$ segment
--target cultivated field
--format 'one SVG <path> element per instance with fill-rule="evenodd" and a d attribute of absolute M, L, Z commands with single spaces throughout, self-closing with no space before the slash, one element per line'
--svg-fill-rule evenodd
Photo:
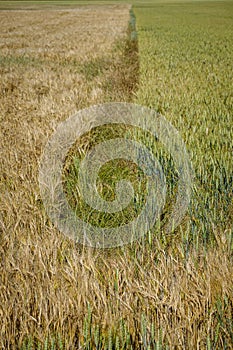
<path fill-rule="evenodd" d="M 62 339 L 64 349 L 77 347 L 87 341 L 82 331 L 89 304 L 97 309 L 96 320 L 100 327 L 115 323 L 111 320 L 105 281 L 104 268 L 112 275 L 112 269 L 106 267 L 100 268 L 100 281 L 93 275 L 90 280 L 90 269 L 96 269 L 95 261 L 100 253 L 86 252 L 82 259 L 80 249 L 57 232 L 48 219 L 40 199 L 38 181 L 38 172 L 39 158 L 48 139 L 60 121 L 66 119 L 80 109 L 97 103 L 115 100 L 126 101 L 130 99 L 137 77 L 137 63 L 129 64 L 134 53 L 127 39 L 129 15 L 129 5 L 117 6 L 112 5 L 103 7 L 87 6 L 70 10 L 28 11 L 22 10 L 1 12 L 0 57 L 1 78 L 0 82 L 1 128 L 1 268 L 0 316 L 1 322 L 0 347 L 6 349 L 11 349 L 23 346 L 23 341 L 32 338 L 43 343 L 47 336 Z"/>
<path fill-rule="evenodd" d="M 132 31 L 134 21 L 129 5 L 87 5 L 78 7 L 71 3 L 69 8 L 61 9 L 62 3 L 55 9 L 46 1 L 44 9 L 29 2 L 26 6 L 37 10 L 20 9 L 19 2 L 1 4 L 1 8 L 13 7 L 18 9 L 0 11 L 0 117 L 1 121 L 0 208 L 0 254 L 1 258 L 0 301 L 0 348 L 8 349 L 233 349 L 233 303 L 232 160 L 232 121 L 233 99 L 232 90 L 233 2 L 190 2 L 166 4 L 151 0 L 146 3 L 135 1 L 134 12 L 137 20 L 138 42 L 130 40 L 129 19 Z M 84 107 L 108 101 L 130 101 L 153 108 L 163 114 L 179 131 L 186 143 L 195 172 L 192 201 L 183 222 L 173 233 L 166 235 L 158 226 L 143 239 L 125 247 L 105 250 L 92 249 L 81 246 L 68 239 L 53 226 L 46 213 L 39 193 L 38 178 L 39 160 L 48 139 L 59 123 Z M 95 131 L 79 141 L 79 153 L 72 149 L 65 168 L 65 183 L 68 194 L 72 196 L 76 169 L 71 160 L 81 157 L 99 135 Z M 115 193 L 111 180 L 113 175 L 108 167 L 102 175 L 104 180 L 103 195 Z M 114 136 L 125 131 L 105 128 L 105 137 Z M 134 182 L 136 170 L 132 164 L 125 174 Z M 118 179 L 126 167 L 123 162 L 116 165 Z M 165 157 L 164 166 L 170 176 L 173 169 Z M 147 135 L 139 134 L 141 141 L 150 142 Z M 122 223 L 119 215 L 112 225 Z M 169 215 L 169 204 L 164 215 Z M 156 154 L 156 145 L 150 146 Z"/>
<path fill-rule="evenodd" d="M 176 126 L 186 143 L 195 172 L 195 183 L 192 202 L 190 207 L 188 225 L 173 235 L 173 257 L 178 260 L 180 256 L 176 249 L 180 242 L 184 261 L 196 261 L 198 255 L 197 270 L 192 268 L 190 275 L 186 267 L 187 284 L 176 283 L 174 288 L 178 294 L 176 300 L 172 299 L 172 293 L 168 292 L 174 313 L 183 313 L 179 320 L 171 321 L 169 332 L 165 332 L 165 338 L 169 338 L 168 334 L 173 334 L 174 338 L 168 342 L 172 347 L 189 348 L 232 348 L 233 340 L 233 323 L 232 319 L 233 303 L 233 282 L 232 260 L 233 238 L 232 226 L 233 202 L 233 164 L 232 159 L 233 141 L 233 98 L 232 89 L 233 75 L 231 54 L 233 46 L 233 2 L 204 2 L 196 2 L 162 4 L 158 2 L 135 5 L 135 12 L 139 37 L 140 77 L 136 100 L 139 104 L 150 106 L 161 113 Z M 164 330 L 164 320 L 159 320 L 159 326 Z M 200 287 L 201 279 L 205 284 L 204 290 Z M 196 278 L 196 286 L 191 286 Z M 168 249 L 165 243 L 164 250 Z"/>

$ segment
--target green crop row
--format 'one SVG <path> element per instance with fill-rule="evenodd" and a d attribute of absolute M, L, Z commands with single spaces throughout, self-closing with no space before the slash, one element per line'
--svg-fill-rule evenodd
<path fill-rule="evenodd" d="M 182 4 L 158 4 L 135 6 L 139 41 L 140 71 L 139 89 L 137 93 L 136 102 L 153 108 L 165 116 L 178 130 L 186 144 L 195 173 L 194 190 L 192 204 L 190 210 L 190 228 L 187 239 L 198 242 L 209 241 L 214 238 L 211 233 L 216 226 L 222 232 L 232 227 L 232 201 L 233 167 L 232 157 L 233 141 L 232 119 L 233 107 L 233 96 L 232 92 L 233 80 L 232 59 L 233 37 L 233 3 L 227 2 L 189 2 Z"/>

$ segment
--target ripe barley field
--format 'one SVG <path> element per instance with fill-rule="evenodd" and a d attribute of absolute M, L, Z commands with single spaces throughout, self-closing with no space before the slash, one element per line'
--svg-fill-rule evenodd
<path fill-rule="evenodd" d="M 5 349 L 223 349 L 233 349 L 233 315 L 232 160 L 232 72 L 231 53 L 233 45 L 232 2 L 202 2 L 162 3 L 154 0 L 146 2 L 135 1 L 133 8 L 136 19 L 138 41 L 131 40 L 135 24 L 135 18 L 128 4 L 89 4 L 84 6 L 44 3 L 42 7 L 34 2 L 27 2 L 26 7 L 18 2 L 2 2 L 0 14 L 0 107 L 1 130 L 0 145 L 1 150 L 0 179 L 0 269 L 0 348 Z M 142 239 L 123 247 L 103 250 L 85 247 L 70 240 L 57 230 L 47 216 L 40 194 L 38 182 L 39 161 L 46 143 L 59 123 L 81 109 L 91 105 L 112 101 L 133 102 L 153 108 L 161 113 L 178 129 L 186 144 L 195 173 L 192 200 L 185 217 L 175 232 L 168 235 L 158 225 Z M 101 137 L 95 130 L 78 141 L 79 151 L 71 150 L 65 166 L 65 183 L 68 195 L 74 192 L 77 160 Z M 112 165 L 102 172 L 104 195 L 112 197 Z M 105 128 L 103 137 L 115 137 L 125 130 Z M 135 167 L 131 165 L 124 174 L 135 182 Z M 140 140 L 157 152 L 147 135 L 140 134 Z M 125 164 L 119 162 L 116 167 L 117 177 L 121 177 Z M 164 166 L 169 174 L 170 164 L 165 157 Z M 112 224 L 120 224 L 123 220 L 119 215 Z"/>

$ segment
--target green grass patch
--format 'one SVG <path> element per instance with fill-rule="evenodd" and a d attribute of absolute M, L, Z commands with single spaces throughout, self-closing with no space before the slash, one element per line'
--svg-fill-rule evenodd
<path fill-rule="evenodd" d="M 232 189 L 233 181 L 232 150 L 232 121 L 233 99 L 232 89 L 233 73 L 232 68 L 233 28 L 233 2 L 195 2 L 164 4 L 159 3 L 135 5 L 139 43 L 140 65 L 140 79 L 136 102 L 153 108 L 164 115 L 178 130 L 186 143 L 195 172 L 196 178 L 195 182 L 196 188 L 190 210 L 191 229 L 188 234 L 190 240 L 207 242 L 213 239 L 211 233 L 213 226 L 218 227 L 223 231 L 231 228 L 232 222 Z"/>

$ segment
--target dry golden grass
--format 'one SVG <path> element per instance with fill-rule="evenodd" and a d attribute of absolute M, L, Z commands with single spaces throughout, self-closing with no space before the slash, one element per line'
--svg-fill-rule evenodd
<path fill-rule="evenodd" d="M 40 197 L 38 182 L 38 167 L 39 159 L 47 140 L 59 123 L 80 109 L 94 103 L 115 100 L 127 101 L 131 99 L 137 78 L 137 65 L 126 66 L 132 52 L 126 50 L 125 41 L 129 15 L 129 6 L 93 7 L 89 6 L 81 9 L 58 11 L 6 11 L 0 13 L 1 28 L 0 41 L 1 54 L 0 106 L 1 127 L 0 202 L 0 249 L 1 263 L 0 306 L 0 347 L 4 349 L 18 349 L 30 336 L 42 344 L 47 336 L 59 336 L 64 344 L 64 349 L 78 349 L 94 341 L 93 334 L 87 337 L 84 333 L 88 307 L 92 310 L 92 326 L 99 325 L 108 339 L 109 329 L 118 334 L 122 321 L 126 326 L 133 349 L 142 348 L 159 341 L 174 348 L 205 349 L 209 340 L 216 338 L 216 327 L 220 327 L 216 342 L 219 348 L 227 338 L 231 345 L 231 336 L 227 321 L 231 319 L 231 311 L 233 300 L 232 282 L 233 268 L 230 249 L 229 232 L 220 235 L 215 232 L 218 245 L 206 251 L 191 251 L 187 259 L 181 245 L 177 247 L 175 255 L 155 238 L 152 245 L 145 241 L 137 242 L 133 247 L 104 251 L 84 248 L 67 239 L 55 229 L 45 213 Z M 126 341 L 120 348 L 131 348 Z M 155 326 L 154 337 L 150 324 Z"/>
<path fill-rule="evenodd" d="M 128 12 L 129 6 L 115 6 L 102 6 L 101 9 L 97 6 L 84 6 L 76 9 L 58 10 L 41 10 L 31 11 L 25 10 L 5 11 L 1 11 L 1 41 L 0 45 L 1 51 L 1 55 L 33 55 L 34 58 L 47 59 L 60 59 L 73 58 L 80 61 L 92 59 L 96 57 L 101 57 L 103 54 L 112 50 L 112 46 L 115 40 L 125 34 L 127 28 L 129 15 Z"/>

